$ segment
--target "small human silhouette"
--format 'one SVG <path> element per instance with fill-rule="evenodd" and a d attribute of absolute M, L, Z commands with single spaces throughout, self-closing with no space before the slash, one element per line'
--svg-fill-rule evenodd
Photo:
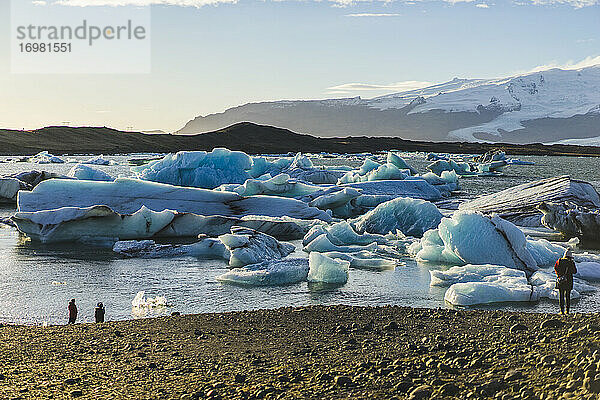
<path fill-rule="evenodd" d="M 95 307 L 95 321 L 96 323 L 100 323 L 104 322 L 105 318 L 105 309 L 102 302 L 99 302 L 97 305 L 96 309 Z"/>
<path fill-rule="evenodd" d="M 573 288 L 573 275 L 577 273 L 577 269 L 573 257 L 571 249 L 567 249 L 565 252 L 563 257 L 556 261 L 554 269 L 557 275 L 556 287 L 559 291 L 559 301 L 561 314 L 565 314 L 565 302 L 566 304 L 566 313 L 569 314 L 570 310 L 570 294 Z"/>
<path fill-rule="evenodd" d="M 78 312 L 77 307 L 75 303 L 75 299 L 71 299 L 68 305 L 68 309 L 69 319 L 68 323 L 70 324 L 74 324 L 76 320 Z"/>

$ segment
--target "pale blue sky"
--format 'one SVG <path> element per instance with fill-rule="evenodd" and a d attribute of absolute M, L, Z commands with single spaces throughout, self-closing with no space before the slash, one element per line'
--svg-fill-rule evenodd
<path fill-rule="evenodd" d="M 69 121 L 81 125 L 104 125 L 120 128 L 177 130 L 193 117 L 221 111 L 229 107 L 252 101 L 360 96 L 369 97 L 392 92 L 404 81 L 439 82 L 458 77 L 479 78 L 503 76 L 550 64 L 561 65 L 600 55 L 600 7 L 595 0 L 554 1 L 546 0 L 540 5 L 529 1 L 469 2 L 420 1 L 360 2 L 342 7 L 332 2 L 300 1 L 263 1 L 241 0 L 237 3 L 187 7 L 168 5 L 152 5 L 152 73 L 139 75 L 14 75 L 10 73 L 9 50 L 9 3 L 5 0 L 0 5 L 0 128 L 32 128 Z M 380 90 L 334 90 L 330 88 L 351 83 L 382 85 Z M 101 0 L 109 2 L 173 2 L 177 0 Z M 386 16 L 348 16 L 351 14 L 394 14 Z M 44 7 L 61 7 L 67 13 L 73 7 L 48 4 Z M 207 0 L 183 0 L 199 5 Z M 84 3 L 98 0 L 63 0 Z"/>

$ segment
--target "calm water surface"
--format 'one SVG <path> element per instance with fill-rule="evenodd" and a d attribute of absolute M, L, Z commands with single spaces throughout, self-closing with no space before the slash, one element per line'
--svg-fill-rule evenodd
<path fill-rule="evenodd" d="M 28 241 L 12 228 L 3 225 L 0 229 L 0 321 L 30 324 L 57 324 L 66 322 L 66 307 L 69 299 L 76 297 L 81 321 L 92 321 L 94 305 L 101 300 L 107 308 L 107 320 L 125 319 L 178 311 L 184 313 L 214 312 L 315 304 L 381 305 L 388 304 L 422 307 L 447 307 L 443 300 L 445 288 L 429 288 L 429 269 L 440 267 L 419 265 L 408 256 L 401 260 L 405 265 L 389 271 L 376 272 L 352 269 L 347 285 L 333 287 L 323 287 L 304 283 L 282 287 L 242 287 L 220 284 L 214 278 L 227 270 L 226 262 L 201 260 L 189 257 L 172 259 L 123 259 L 107 249 L 75 244 L 43 245 Z M 536 166 L 511 166 L 506 169 L 506 176 L 462 179 L 462 197 L 468 198 L 490 193 L 532 180 L 564 174 L 588 181 L 600 188 L 600 159 L 567 157 L 519 157 L 525 160 L 536 161 Z M 170 306 L 142 316 L 132 311 L 131 302 L 136 293 L 143 289 L 149 297 L 165 295 Z M 68 164 L 39 165 L 23 163 L 0 164 L 0 175 L 35 169 L 65 173 L 73 166 Z M 545 300 L 534 304 L 500 304 L 487 307 L 531 311 L 555 311 L 557 306 L 554 302 Z M 600 311 L 600 290 L 597 294 L 586 295 L 574 305 L 578 311 Z M 135 156 L 111 157 L 122 164 L 97 167 L 115 176 L 129 176 L 127 160 Z M 362 162 L 357 156 L 349 159 L 329 159 L 315 160 L 316 164 L 343 164 L 355 166 Z M 424 173 L 427 163 L 420 154 L 406 154 L 406 159 L 420 171 Z M 0 215 L 7 216 L 13 214 L 14 208 L 0 208 Z"/>

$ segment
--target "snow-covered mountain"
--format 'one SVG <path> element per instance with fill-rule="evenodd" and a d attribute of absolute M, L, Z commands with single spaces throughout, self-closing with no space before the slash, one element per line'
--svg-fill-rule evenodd
<path fill-rule="evenodd" d="M 576 70 L 555 69 L 498 79 L 457 79 L 441 84 L 369 99 L 360 98 L 252 103 L 229 109 L 222 113 L 195 118 L 177 133 L 197 133 L 215 130 L 238 122 L 247 121 L 284 127 L 295 131 L 323 136 L 398 136 L 403 138 L 420 140 L 501 141 L 518 143 L 571 141 L 600 142 L 600 65 Z"/>

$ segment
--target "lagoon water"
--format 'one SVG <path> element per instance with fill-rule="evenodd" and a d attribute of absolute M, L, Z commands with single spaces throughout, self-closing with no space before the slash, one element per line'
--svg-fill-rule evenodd
<path fill-rule="evenodd" d="M 244 287 L 220 284 L 214 278 L 227 270 L 226 262 L 201 260 L 190 257 L 170 259 L 124 259 L 108 249 L 72 243 L 56 245 L 43 245 L 29 241 L 11 227 L 1 226 L 0 231 L 0 321 L 27 324 L 60 324 L 66 322 L 67 304 L 69 299 L 76 298 L 79 309 L 79 321 L 92 321 L 94 305 L 101 300 L 106 305 L 108 321 L 165 314 L 177 311 L 184 313 L 216 312 L 317 304 L 344 304 L 370 306 L 387 304 L 420 307 L 447 307 L 443 300 L 445 288 L 429 288 L 429 269 L 441 266 L 419 265 L 408 256 L 399 260 L 402 264 L 394 270 L 378 272 L 352 269 L 348 283 L 342 286 L 326 287 L 303 283 L 281 287 Z M 468 198 L 491 193 L 532 180 L 564 174 L 587 181 L 600 188 L 600 158 L 554 157 L 531 157 L 519 158 L 537 162 L 535 166 L 508 166 L 503 177 L 486 177 L 462 179 L 459 197 Z M 140 314 L 131 309 L 131 301 L 141 289 L 150 297 L 164 295 L 170 306 Z M 74 164 L 57 164 L 1 163 L 0 175 L 35 169 L 66 173 Z M 533 304 L 498 304 L 485 307 L 540 312 L 555 312 L 558 306 L 555 302 L 544 300 Z M 130 176 L 128 160 L 142 156 L 129 155 L 112 157 L 120 165 L 96 166 L 114 176 Z M 575 311 L 600 311 L 600 290 L 574 303 Z M 363 159 L 353 157 L 312 159 L 318 165 L 359 165 Z M 422 173 L 427 163 L 422 154 L 403 154 L 407 160 Z M 0 210 L 0 216 L 8 216 L 15 212 L 14 207 L 5 207 Z M 73 157 L 82 160 L 90 157 Z"/>

